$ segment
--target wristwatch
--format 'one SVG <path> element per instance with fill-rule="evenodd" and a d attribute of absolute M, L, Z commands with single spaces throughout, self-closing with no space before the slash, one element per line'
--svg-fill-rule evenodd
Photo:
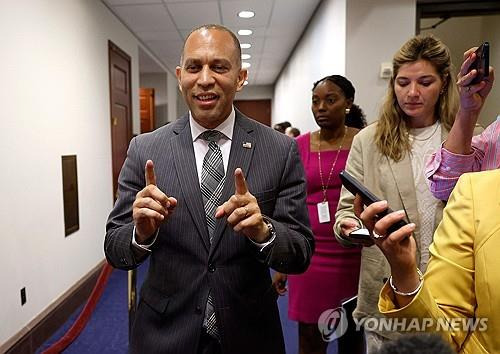
<path fill-rule="evenodd" d="M 262 215 L 264 223 L 265 223 L 268 228 L 269 232 L 269 237 L 270 235 L 269 241 L 268 241 L 264 243 L 261 243 L 257 244 L 261 247 L 260 251 L 264 250 L 263 249 L 274 241 L 276 237 L 276 232 L 274 227 L 271 221 L 272 220 L 267 217 L 268 216 Z"/>

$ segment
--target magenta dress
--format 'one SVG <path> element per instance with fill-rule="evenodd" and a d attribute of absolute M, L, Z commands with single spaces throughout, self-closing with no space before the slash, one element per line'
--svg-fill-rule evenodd
<path fill-rule="evenodd" d="M 310 132 L 297 138 L 298 145 L 302 161 L 305 169 L 307 182 L 307 203 L 312 230 L 315 238 L 315 251 L 312 257 L 310 265 L 306 272 L 300 275 L 292 275 L 288 276 L 289 298 L 289 319 L 305 323 L 315 324 L 323 311 L 340 306 L 341 301 L 357 294 L 360 263 L 361 247 L 345 248 L 337 242 L 333 233 L 333 226 L 335 222 L 335 215 L 340 194 L 341 184 L 338 174 L 345 166 L 349 150 L 340 150 L 327 190 L 327 197 L 329 205 L 330 217 L 330 223 L 319 223 L 317 204 L 323 200 L 323 196 L 318 161 L 318 152 L 310 152 Z M 322 151 L 321 156 L 323 180 L 326 184 L 337 150 L 332 151 Z"/>

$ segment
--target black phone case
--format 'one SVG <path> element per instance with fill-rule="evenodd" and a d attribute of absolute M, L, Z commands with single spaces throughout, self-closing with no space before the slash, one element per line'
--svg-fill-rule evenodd
<path fill-rule="evenodd" d="M 484 78 L 489 76 L 489 42 L 484 42 L 475 52 L 477 56 L 475 61 L 470 65 L 469 72 L 474 69 L 477 69 L 477 74 L 470 84 L 471 85 L 477 84 L 481 82 Z"/>
<path fill-rule="evenodd" d="M 380 201 L 380 199 L 371 192 L 360 182 L 351 175 L 346 171 L 342 170 L 339 175 L 343 185 L 348 190 L 354 195 L 358 194 L 361 196 L 363 203 L 367 206 L 375 202 Z M 389 227 L 387 231 L 389 234 L 397 230 L 403 226 L 407 224 L 404 220 L 400 220 Z M 387 208 L 386 210 L 381 213 L 377 215 L 378 219 L 379 219 L 392 212 L 391 208 Z"/>

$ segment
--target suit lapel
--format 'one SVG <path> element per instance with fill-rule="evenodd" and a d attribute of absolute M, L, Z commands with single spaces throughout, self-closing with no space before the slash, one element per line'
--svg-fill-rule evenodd
<path fill-rule="evenodd" d="M 175 124 L 173 133 L 177 134 L 171 141 L 171 150 L 173 154 L 174 163 L 178 179 L 186 205 L 184 206 L 188 209 L 204 245 L 207 251 L 210 249 L 210 244 L 208 232 L 206 224 L 205 215 L 197 170 L 196 169 L 196 163 L 188 115 L 171 124 Z"/>
<path fill-rule="evenodd" d="M 236 114 L 230 153 L 228 164 L 226 171 L 226 177 L 224 186 L 221 197 L 221 204 L 228 200 L 235 192 L 234 179 L 234 170 L 239 167 L 242 169 L 245 178 L 248 174 L 256 142 L 252 133 L 253 128 L 249 120 L 238 111 L 236 109 Z M 227 224 L 226 218 L 222 218 L 217 221 L 213 236 L 213 244 L 210 252 L 213 253 L 221 239 Z"/>

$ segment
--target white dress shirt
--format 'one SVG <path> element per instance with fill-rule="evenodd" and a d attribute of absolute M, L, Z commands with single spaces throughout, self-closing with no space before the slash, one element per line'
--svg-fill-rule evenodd
<path fill-rule="evenodd" d="M 231 147 L 233 133 L 235 120 L 235 111 L 233 107 L 231 112 L 227 119 L 223 121 L 220 125 L 213 129 L 207 129 L 202 126 L 193 119 L 191 112 L 189 112 L 189 119 L 195 157 L 199 182 L 201 187 L 201 178 L 203 161 L 205 156 L 209 149 L 208 144 L 210 144 L 199 136 L 207 130 L 216 130 L 222 133 L 223 137 L 219 140 L 218 144 L 221 150 L 223 159 L 223 164 L 225 175 L 228 173 L 227 169 Z M 134 225 L 132 241 L 132 245 L 135 247 L 148 252 L 151 252 L 150 248 L 156 240 L 159 231 L 158 229 L 153 239 L 149 244 L 138 244 L 135 235 L 135 227 Z M 256 243 L 250 237 L 249 240 L 262 251 L 267 246 L 271 244 L 275 239 L 275 235 L 272 235 L 271 239 L 263 243 Z M 230 183 L 234 178 L 230 178 L 226 177 L 226 183 Z"/>
<path fill-rule="evenodd" d="M 195 156 L 199 182 L 201 186 L 202 167 L 204 158 L 209 149 L 208 144 L 210 143 L 199 136 L 207 130 L 213 130 L 211 129 L 207 129 L 203 127 L 193 119 L 190 111 L 189 114 L 189 118 Z M 220 125 L 213 129 L 221 132 L 224 136 L 219 140 L 218 144 L 221 150 L 223 159 L 224 172 L 227 173 L 227 169 L 229 158 L 234 127 L 235 119 L 234 106 L 231 112 L 227 119 L 223 121 Z"/>

